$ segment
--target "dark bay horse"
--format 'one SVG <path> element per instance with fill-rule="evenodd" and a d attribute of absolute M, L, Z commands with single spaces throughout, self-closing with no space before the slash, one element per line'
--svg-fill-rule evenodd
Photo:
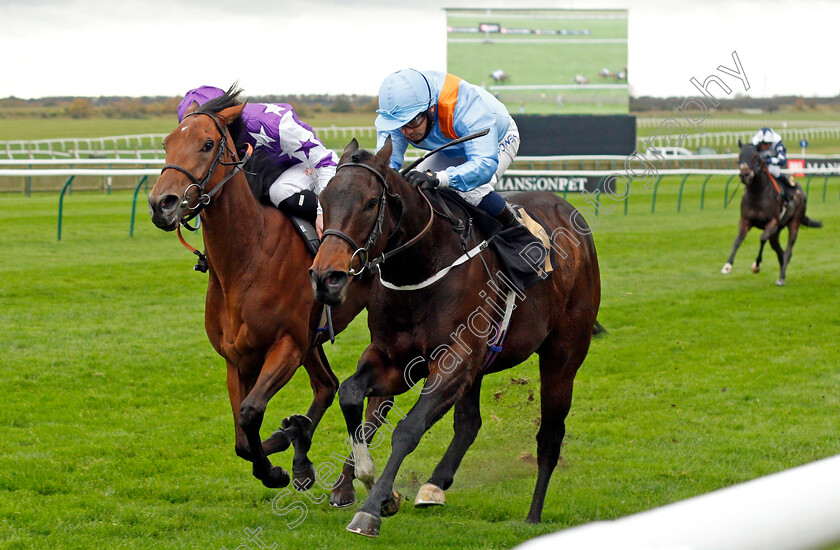
<path fill-rule="evenodd" d="M 181 124 L 165 138 L 166 164 L 148 198 L 154 224 L 165 231 L 172 231 L 199 212 L 209 268 L 205 312 L 205 328 L 211 344 L 227 363 L 227 384 L 235 425 L 235 454 L 253 463 L 253 474 L 268 487 L 285 487 L 291 480 L 286 470 L 272 465 L 266 456 L 286 449 L 294 444 L 293 471 L 297 490 L 309 488 L 315 480 L 314 469 L 307 455 L 315 428 L 333 400 L 338 387 L 338 379 L 331 370 L 316 333 L 322 306 L 313 300 L 307 271 L 312 258 L 288 217 L 275 208 L 261 205 L 253 194 L 237 156 L 244 126 L 240 115 L 244 105 L 237 100 L 239 91 L 231 89 L 224 96 L 210 101 L 185 118 Z M 315 398 L 305 415 L 290 416 L 265 442 L 260 440 L 260 429 L 269 399 L 290 380 L 301 363 L 307 371 Z M 333 310 L 334 329 L 339 332 L 364 308 L 372 278 L 355 280 L 347 302 Z"/>
<path fill-rule="evenodd" d="M 355 374 L 341 385 L 338 398 L 353 441 L 356 468 L 373 468 L 363 437 L 359 437 L 364 396 L 388 396 L 406 392 L 425 377 L 418 401 L 393 431 L 391 458 L 347 530 L 369 536 L 377 536 L 381 525 L 380 507 L 393 499 L 393 483 L 403 459 L 415 449 L 424 433 L 454 405 L 454 438 L 444 455 L 415 504 L 440 504 L 463 457 L 481 427 L 479 399 L 482 376 L 516 366 L 538 352 L 541 383 L 541 423 L 538 434 L 538 477 L 527 522 L 539 523 L 549 480 L 557 463 L 571 401 L 574 378 L 589 349 L 600 301 L 600 276 L 595 248 L 588 228 L 571 205 L 551 193 L 515 194 L 510 198 L 533 212 L 555 230 L 551 237 L 560 263 L 552 274 L 523 293 L 509 289 L 495 256 L 488 252 L 455 267 L 445 278 L 433 279 L 465 252 L 449 219 L 434 214 L 429 201 L 387 165 L 392 150 L 390 139 L 376 155 L 358 149 L 355 139 L 343 152 L 337 173 L 321 196 L 327 231 L 309 274 L 317 298 L 327 304 L 341 304 L 351 277 L 365 257 L 374 262 L 387 257 L 379 266 L 381 280 L 372 284 L 368 304 L 371 343 L 362 354 Z M 508 335 L 501 350 L 496 322 L 511 305 L 515 305 Z M 498 354 L 488 367 L 487 360 L 491 352 Z M 355 243 L 367 243 L 366 250 Z"/>
<path fill-rule="evenodd" d="M 730 256 L 720 272 L 726 274 L 731 272 L 736 253 L 750 228 L 755 227 L 763 230 L 760 239 L 760 246 L 757 258 L 751 267 L 752 273 L 759 273 L 764 246 L 768 240 L 777 255 L 780 266 L 780 275 L 775 285 L 784 286 L 787 268 L 791 258 L 793 246 L 797 238 L 800 226 L 813 227 L 822 227 L 822 222 L 806 217 L 806 196 L 797 184 L 792 207 L 786 204 L 783 214 L 783 197 L 780 191 L 782 183 L 777 182 L 769 172 L 756 147 L 739 141 L 740 153 L 740 180 L 746 186 L 741 203 L 741 213 L 738 232 Z M 781 229 L 788 227 L 788 246 L 782 251 L 779 240 Z"/>

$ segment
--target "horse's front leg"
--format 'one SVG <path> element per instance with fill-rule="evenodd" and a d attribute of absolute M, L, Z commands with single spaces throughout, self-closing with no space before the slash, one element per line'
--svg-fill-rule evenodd
<path fill-rule="evenodd" d="M 307 456 L 315 430 L 327 409 L 333 402 L 338 386 L 338 379 L 331 370 L 326 357 L 321 347 L 317 346 L 309 352 L 304 360 L 304 366 L 309 376 L 314 398 L 305 416 L 295 415 L 283 420 L 281 429 L 288 435 L 295 447 L 295 452 L 293 463 L 294 487 L 301 492 L 307 490 L 315 483 L 315 473 L 313 465 Z"/>
<path fill-rule="evenodd" d="M 720 272 L 728 275 L 731 271 L 736 253 L 746 236 L 750 228 L 749 222 L 742 217 L 739 222 L 739 227 L 738 234 L 734 242 L 732 251 L 727 261 Z"/>
<path fill-rule="evenodd" d="M 250 450 L 254 476 L 261 480 L 266 487 L 273 488 L 285 487 L 291 481 L 288 473 L 280 467 L 273 466 L 267 457 L 259 434 L 267 404 L 271 397 L 290 380 L 300 363 L 301 350 L 289 335 L 281 338 L 269 351 L 264 364 L 253 388 L 240 406 L 238 422 L 247 439 Z"/>
<path fill-rule="evenodd" d="M 235 451 L 236 455 L 248 461 L 252 461 L 252 456 L 246 435 L 239 422 L 241 404 L 252 388 L 254 383 L 253 379 L 248 382 L 235 365 L 226 359 L 227 371 L 227 382 L 228 392 L 234 419 L 235 433 Z"/>
<path fill-rule="evenodd" d="M 355 462 L 354 457 L 352 453 L 345 461 L 342 471 L 332 490 L 330 497 L 330 505 L 337 508 L 345 507 L 355 503 L 356 497 L 353 482 L 355 478 Z M 369 397 L 365 411 L 365 425 L 368 429 L 364 430 L 365 443 L 369 445 L 378 428 L 387 421 L 385 417 L 393 405 L 393 395 L 384 397 Z"/>
<path fill-rule="evenodd" d="M 380 478 L 376 481 L 364 504 L 347 527 L 348 531 L 371 537 L 378 536 L 381 524 L 381 506 L 391 498 L 395 479 L 402 462 L 418 445 L 424 433 L 456 403 L 460 400 L 470 385 L 468 366 L 459 367 L 450 373 L 440 371 L 433 364 L 420 396 L 408 414 L 397 426 L 392 435 L 392 452 Z"/>
<path fill-rule="evenodd" d="M 374 484 L 375 466 L 369 452 L 368 445 L 376 430 L 376 426 L 361 422 L 365 397 L 388 397 L 403 393 L 409 389 L 402 371 L 392 365 L 388 356 L 372 343 L 362 354 L 355 373 L 341 384 L 339 391 L 339 401 L 346 423 L 353 455 L 354 476 L 361 481 L 370 490 Z M 387 502 L 386 511 L 389 515 L 398 511 L 399 502 L 397 496 L 392 494 Z M 380 416 L 380 425 L 384 420 L 383 405 L 390 409 L 390 405 L 383 400 L 375 411 L 370 412 L 371 416 Z M 340 500 L 349 498 L 345 489 L 345 495 L 333 495 Z M 341 478 L 336 487 L 342 486 L 349 481 Z"/>

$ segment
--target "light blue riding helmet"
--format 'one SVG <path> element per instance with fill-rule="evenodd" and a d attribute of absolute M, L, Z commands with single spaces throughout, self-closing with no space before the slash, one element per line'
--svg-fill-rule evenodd
<path fill-rule="evenodd" d="M 393 73 L 386 77 L 379 90 L 379 107 L 375 125 L 379 131 L 389 131 L 397 129 L 409 122 L 420 113 L 430 108 L 434 99 L 431 87 L 426 77 L 420 72 L 414 69 L 404 69 Z"/>
<path fill-rule="evenodd" d="M 752 145 L 757 146 L 761 143 L 773 143 L 780 140 L 782 138 L 778 134 L 768 127 L 761 127 L 757 132 L 752 139 Z"/>

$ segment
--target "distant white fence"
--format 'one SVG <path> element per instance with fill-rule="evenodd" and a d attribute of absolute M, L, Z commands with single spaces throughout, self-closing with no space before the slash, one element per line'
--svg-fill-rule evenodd
<path fill-rule="evenodd" d="M 142 134 L 138 135 L 113 136 L 94 138 L 65 138 L 30 140 L 16 140 L 0 141 L 0 158 L 13 159 L 28 158 L 79 159 L 91 157 L 134 158 L 136 159 L 163 157 L 162 141 L 169 134 Z M 330 138 L 375 137 L 376 131 L 375 126 L 351 127 L 330 126 L 314 128 L 315 134 L 323 139 Z"/>
<path fill-rule="evenodd" d="M 706 128 L 751 128 L 770 127 L 775 129 L 798 128 L 833 127 L 839 126 L 837 121 L 812 120 L 770 120 L 748 119 L 707 119 L 703 121 L 702 126 Z M 642 118 L 637 116 L 636 123 L 638 128 L 656 127 L 666 118 L 648 117 Z"/>
<path fill-rule="evenodd" d="M 49 158 L 56 159 L 111 158 L 124 159 L 164 158 L 162 143 L 167 134 L 141 134 L 93 138 L 64 138 L 33 140 L 16 140 L 0 141 L 0 159 L 38 159 Z M 812 140 L 840 138 L 840 123 L 827 121 L 759 121 L 728 119 L 708 119 L 702 122 L 704 127 L 758 127 L 762 125 L 771 125 L 786 139 L 791 150 L 795 150 L 797 142 L 802 139 Z M 751 130 L 695 133 L 686 136 L 680 145 L 692 148 L 707 146 L 735 146 L 738 140 L 745 142 L 750 140 L 755 131 Z M 324 139 L 374 138 L 377 134 L 374 126 L 341 127 L 333 126 L 313 128 L 315 134 Z M 655 128 L 665 120 L 658 118 L 637 118 L 637 128 Z M 646 147 L 647 136 L 637 137 L 640 147 Z M 658 146 L 674 145 L 664 143 L 661 137 L 653 141 Z"/>
<path fill-rule="evenodd" d="M 694 133 L 685 135 L 681 143 L 666 143 L 663 136 L 658 136 L 652 141 L 659 147 L 674 145 L 691 148 L 704 147 L 727 146 L 736 147 L 739 140 L 745 143 L 749 142 L 755 133 L 755 129 L 746 131 L 708 132 L 702 134 Z M 785 139 L 790 152 L 798 150 L 798 144 L 801 139 L 811 140 L 840 138 L 840 126 L 833 122 L 833 126 L 801 128 L 775 129 Z M 641 147 L 643 143 L 650 142 L 649 136 L 638 136 L 637 141 Z M 709 121 L 704 121 L 703 126 Z"/>
<path fill-rule="evenodd" d="M 725 549 L 754 550 L 817 550 L 840 545 L 840 455 L 803 466 L 610 522 L 596 522 L 537 538 L 518 546 L 518 550 L 548 550 L 563 549 L 586 550 L 698 550 Z"/>

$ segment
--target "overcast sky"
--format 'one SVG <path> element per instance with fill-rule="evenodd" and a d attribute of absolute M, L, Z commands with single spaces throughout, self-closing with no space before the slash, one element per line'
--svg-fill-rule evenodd
<path fill-rule="evenodd" d="M 0 0 L 0 97 L 89 96 L 175 96 L 204 83 L 225 87 L 237 79 L 248 95 L 328 93 L 376 94 L 381 80 L 391 71 L 405 67 L 446 70 L 445 7 L 600 8 L 629 8 L 629 81 L 633 95 L 682 96 L 697 94 L 688 79 L 703 80 L 721 65 L 733 68 L 731 53 L 737 51 L 750 85 L 749 96 L 806 95 L 833 96 L 840 94 L 840 72 L 834 66 L 840 20 L 840 2 L 825 0 L 614 0 L 610 1 L 482 0 L 247 0 Z"/>

